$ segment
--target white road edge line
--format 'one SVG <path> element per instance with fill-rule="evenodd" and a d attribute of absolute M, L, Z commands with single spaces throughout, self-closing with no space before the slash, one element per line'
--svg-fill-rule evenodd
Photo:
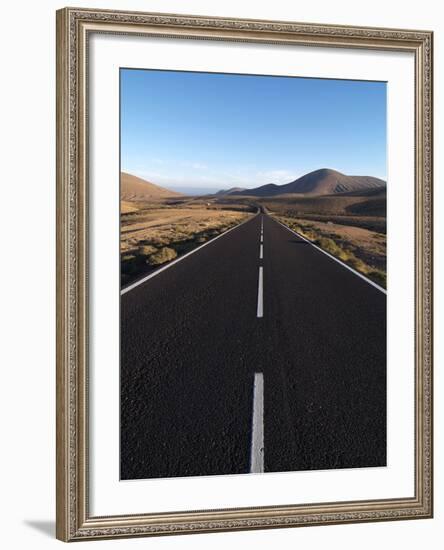
<path fill-rule="evenodd" d="M 250 473 L 260 473 L 264 472 L 264 388 L 263 373 L 256 372 L 254 376 L 253 405 L 252 431 L 250 465 Z"/>
<path fill-rule="evenodd" d="M 257 214 L 256 215 L 246 220 L 222 233 L 180 257 L 172 261 L 163 267 L 148 275 L 128 286 L 120 290 L 120 294 L 121 296 L 164 271 L 170 267 L 206 246 L 214 242 L 218 239 L 226 235 L 232 231 L 247 223 L 251 221 L 255 218 Z"/>
<path fill-rule="evenodd" d="M 278 220 L 271 218 L 292 233 L 298 237 L 302 239 L 321 252 L 326 255 L 333 260 L 359 277 L 378 290 L 387 295 L 387 291 L 376 283 L 366 277 L 337 258 L 312 242 L 298 233 L 294 231 L 290 228 Z"/>
<path fill-rule="evenodd" d="M 258 292 L 257 313 L 257 317 L 262 319 L 263 315 L 263 268 L 261 265 L 259 268 L 258 288 Z"/>
<path fill-rule="evenodd" d="M 259 259 L 263 259 L 263 245 L 261 242 L 260 247 Z"/>

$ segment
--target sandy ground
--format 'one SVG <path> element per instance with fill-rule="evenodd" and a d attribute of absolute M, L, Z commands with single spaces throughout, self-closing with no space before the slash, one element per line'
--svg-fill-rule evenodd
<path fill-rule="evenodd" d="M 309 221 L 305 219 L 291 218 L 293 222 L 301 226 L 311 240 L 319 236 L 331 239 L 344 249 L 352 252 L 355 256 L 363 261 L 369 266 L 386 272 L 386 235 L 363 228 L 345 225 L 315 221 Z M 309 235 L 311 230 L 314 235 Z"/>
<path fill-rule="evenodd" d="M 196 236 L 223 230 L 242 221 L 252 214 L 202 208 L 153 208 L 130 212 L 124 202 L 122 206 L 121 233 L 121 253 L 130 253 L 142 245 L 164 246 L 169 244 L 187 240 Z"/>
<path fill-rule="evenodd" d="M 318 222 L 314 222 L 313 226 L 331 234 L 344 241 L 348 241 L 355 246 L 363 247 L 370 252 L 379 255 L 386 256 L 386 237 L 382 234 L 362 228 L 347 225 L 333 224 Z M 306 224 L 311 223 L 304 220 L 300 220 Z"/>

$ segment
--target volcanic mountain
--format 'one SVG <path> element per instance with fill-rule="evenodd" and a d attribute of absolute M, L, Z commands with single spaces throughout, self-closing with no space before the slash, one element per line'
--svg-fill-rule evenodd
<path fill-rule="evenodd" d="M 121 171 L 121 182 L 120 197 L 122 201 L 141 201 L 155 199 L 184 196 L 180 193 L 171 191 L 147 181 L 143 179 Z"/>
<path fill-rule="evenodd" d="M 319 195 L 329 195 L 341 193 L 357 192 L 369 189 L 386 188 L 386 182 L 378 178 L 370 176 L 348 176 L 332 169 L 323 168 L 309 173 L 287 184 L 282 185 L 278 185 L 271 183 L 256 188 L 240 191 L 233 192 L 232 195 L 243 195 L 264 197 L 288 194 Z"/>
<path fill-rule="evenodd" d="M 227 189 L 223 189 L 215 193 L 217 195 L 229 195 L 237 193 L 240 193 L 246 190 L 245 188 L 241 187 L 234 187 Z"/>

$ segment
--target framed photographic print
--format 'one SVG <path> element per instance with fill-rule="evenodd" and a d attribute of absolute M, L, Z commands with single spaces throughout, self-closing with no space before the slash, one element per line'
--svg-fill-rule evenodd
<path fill-rule="evenodd" d="M 422 518 L 432 517 L 432 32 L 386 29 L 66 8 L 57 12 L 57 343 L 57 537 L 65 541 L 90 539 Z"/>

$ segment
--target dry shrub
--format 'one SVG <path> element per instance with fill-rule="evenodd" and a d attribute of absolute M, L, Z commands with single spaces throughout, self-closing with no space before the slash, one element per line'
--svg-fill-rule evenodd
<path fill-rule="evenodd" d="M 315 240 L 315 244 L 316 244 L 326 251 L 344 261 L 349 261 L 353 257 L 351 253 L 345 250 L 334 241 L 330 238 L 320 237 Z"/>
<path fill-rule="evenodd" d="M 354 256 L 352 256 L 347 263 L 352 267 L 358 271 L 362 273 L 366 274 L 369 272 L 369 268 L 361 259 L 357 258 Z"/>
<path fill-rule="evenodd" d="M 142 245 L 144 246 L 140 246 L 138 250 L 138 254 L 144 256 L 149 256 L 153 254 L 157 251 L 157 248 L 155 246 L 149 245 Z"/>
<path fill-rule="evenodd" d="M 356 256 L 353 248 L 348 247 L 344 247 L 342 242 L 334 240 L 334 234 L 320 230 L 316 230 L 312 225 L 297 222 L 291 218 L 276 216 L 282 222 L 296 232 L 337 258 L 341 260 L 357 271 L 367 276 L 382 287 L 386 288 L 386 273 L 379 269 L 375 268 Z M 382 236 L 383 240 L 386 237 Z"/>
<path fill-rule="evenodd" d="M 375 282 L 384 288 L 386 288 L 387 279 L 386 274 L 386 273 L 380 270 L 373 270 L 368 273 L 369 277 Z"/>
<path fill-rule="evenodd" d="M 164 247 L 154 253 L 150 255 L 147 261 L 150 265 L 160 265 L 176 258 L 178 253 L 173 249 L 168 247 Z"/>

